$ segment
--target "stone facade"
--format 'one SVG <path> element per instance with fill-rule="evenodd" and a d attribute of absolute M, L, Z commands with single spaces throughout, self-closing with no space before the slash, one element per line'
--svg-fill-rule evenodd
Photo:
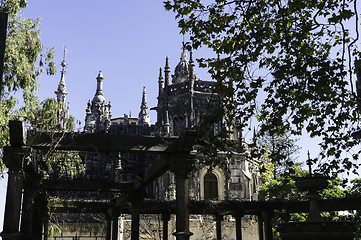
<path fill-rule="evenodd" d="M 97 89 L 93 100 L 87 103 L 84 132 L 90 133 L 97 132 L 106 132 L 110 134 L 133 134 L 178 136 L 185 129 L 189 129 L 203 121 L 203 116 L 221 105 L 221 100 L 216 91 L 215 82 L 200 80 L 195 73 L 192 51 L 189 61 L 184 47 L 180 60 L 171 77 L 170 72 L 169 61 L 167 57 L 164 72 L 160 69 L 158 80 L 158 105 L 153 109 L 157 111 L 157 120 L 155 124 L 151 124 L 146 98 L 146 88 L 143 89 L 142 100 L 138 117 L 134 117 L 127 115 L 111 119 L 110 103 L 106 103 L 102 90 L 103 78 L 101 71 L 97 78 Z M 227 157 L 225 153 L 219 152 L 222 167 L 216 167 L 209 170 L 209 166 L 205 164 L 206 158 L 202 153 L 198 154 L 194 169 L 189 176 L 190 178 L 190 200 L 224 201 L 231 200 L 249 201 L 258 199 L 257 190 L 259 179 L 258 162 L 249 158 L 249 153 L 247 145 L 240 132 L 235 131 L 228 138 L 236 143 L 233 157 Z M 86 169 L 85 178 L 90 179 L 107 178 L 122 182 L 131 182 L 149 166 L 155 157 L 147 155 L 117 154 L 102 155 L 93 153 L 85 155 Z M 174 174 L 168 171 L 149 186 L 145 191 L 145 198 L 163 201 L 170 201 L 175 199 L 175 179 Z M 204 215 L 191 215 L 190 229 L 194 234 L 190 239 L 216 239 L 214 216 Z M 153 233 L 159 233 L 162 225 L 158 223 L 160 216 L 144 216 L 140 228 L 142 239 L 161 239 L 154 236 L 147 237 L 147 228 L 153 228 Z M 245 239 L 258 239 L 258 225 L 255 217 L 246 216 L 242 218 L 242 234 Z M 222 233 L 223 239 L 235 239 L 235 219 L 229 215 L 225 215 L 222 222 Z M 119 239 L 128 239 L 130 228 L 130 216 L 122 215 L 119 219 Z M 175 220 L 173 215 L 169 223 L 169 239 L 176 239 L 171 234 L 175 228 Z M 216 133 L 225 125 L 221 123 L 216 123 L 211 130 Z M 103 239 L 105 233 L 100 233 L 95 239 Z"/>

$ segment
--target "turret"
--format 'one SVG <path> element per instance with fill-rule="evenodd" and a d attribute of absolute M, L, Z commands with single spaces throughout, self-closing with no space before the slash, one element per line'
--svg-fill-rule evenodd
<path fill-rule="evenodd" d="M 106 132 L 111 124 L 111 106 L 110 101 L 107 105 L 104 95 L 103 97 L 103 81 L 104 79 L 101 71 L 100 70 L 96 79 L 97 81 L 97 87 L 96 92 L 91 102 L 89 101 L 87 105 L 85 121 L 84 131 L 88 133 L 97 132 Z"/>

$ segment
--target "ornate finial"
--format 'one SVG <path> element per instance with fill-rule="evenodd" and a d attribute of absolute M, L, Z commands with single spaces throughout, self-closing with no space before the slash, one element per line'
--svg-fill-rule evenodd
<path fill-rule="evenodd" d="M 104 79 L 102 73 L 102 71 L 99 71 L 97 78 L 98 79 Z"/>
<path fill-rule="evenodd" d="M 313 166 L 312 161 L 310 158 L 310 153 L 308 150 L 307 156 L 308 154 L 308 159 L 306 161 L 307 166 L 308 165 L 309 169 L 309 173 L 312 177 L 312 164 Z"/>

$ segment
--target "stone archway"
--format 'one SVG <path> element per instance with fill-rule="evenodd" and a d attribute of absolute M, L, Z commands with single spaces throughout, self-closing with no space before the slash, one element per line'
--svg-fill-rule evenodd
<path fill-rule="evenodd" d="M 224 200 L 225 198 L 225 176 L 223 170 L 218 167 L 213 168 L 211 174 L 216 177 L 217 183 L 218 200 Z M 200 184 L 200 197 L 201 199 L 205 199 L 205 176 L 206 176 L 208 172 L 208 167 L 204 167 L 200 172 L 199 176 Z M 207 175 L 209 176 L 211 176 L 212 175 Z"/>

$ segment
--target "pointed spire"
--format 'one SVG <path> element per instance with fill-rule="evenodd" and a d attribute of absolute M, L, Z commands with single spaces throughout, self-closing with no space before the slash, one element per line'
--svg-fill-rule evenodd
<path fill-rule="evenodd" d="M 68 93 L 66 90 L 65 75 L 65 68 L 67 64 L 66 65 L 65 58 L 65 54 L 67 51 L 66 47 L 64 47 L 64 51 L 63 60 L 61 64 L 62 68 L 61 72 L 61 76 L 57 89 L 55 93 L 57 97 L 57 102 L 62 105 L 60 105 L 61 109 L 58 110 L 57 115 L 57 120 L 59 124 L 63 127 L 64 127 L 67 120 L 68 120 L 69 110 L 69 101 L 67 107 L 65 103 L 66 99 L 65 100 L 66 96 Z"/>
<path fill-rule="evenodd" d="M 61 77 L 58 86 L 57 91 L 53 92 L 57 95 L 57 102 L 65 104 L 65 98 L 68 93 L 66 90 L 65 75 L 65 68 L 67 64 L 66 65 L 65 58 L 65 47 L 64 52 L 64 54 L 62 63 L 61 64 L 62 68 L 61 73 Z"/>
<path fill-rule="evenodd" d="M 167 55 L 166 59 L 165 70 L 164 69 L 165 75 L 165 87 L 166 89 L 169 85 L 170 79 L 170 74 L 169 59 Z"/>
<path fill-rule="evenodd" d="M 162 68 L 160 68 L 159 71 L 158 84 L 159 82 L 159 96 L 163 90 L 164 82 L 162 74 Z"/>
<path fill-rule="evenodd" d="M 151 124 L 150 117 L 147 104 L 146 95 L 146 89 L 144 85 L 143 89 L 142 102 L 140 108 L 141 109 L 138 116 L 139 118 L 139 122 L 141 123 L 150 125 Z"/>

